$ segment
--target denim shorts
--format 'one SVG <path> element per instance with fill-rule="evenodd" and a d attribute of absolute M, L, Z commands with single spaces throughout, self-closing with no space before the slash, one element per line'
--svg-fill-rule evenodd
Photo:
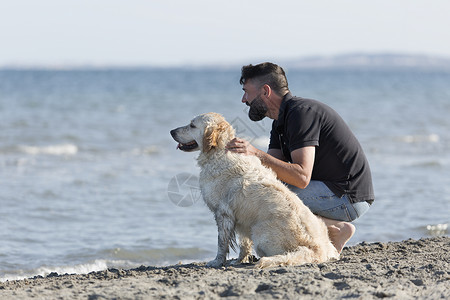
<path fill-rule="evenodd" d="M 289 189 L 298 195 L 305 205 L 309 207 L 312 212 L 317 215 L 330 219 L 349 222 L 353 221 L 360 217 L 365 213 L 366 213 L 370 206 L 367 202 L 363 201 L 364 202 L 351 203 L 346 194 L 341 197 L 336 196 L 322 181 L 310 181 L 309 185 L 305 189 L 301 189 L 292 185 L 288 185 Z"/>

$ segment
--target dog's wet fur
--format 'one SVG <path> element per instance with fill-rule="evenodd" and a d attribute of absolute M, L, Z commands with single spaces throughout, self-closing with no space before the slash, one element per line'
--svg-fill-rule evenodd
<path fill-rule="evenodd" d="M 179 143 L 177 148 L 184 151 L 199 151 L 198 164 L 201 169 L 199 181 L 201 192 L 205 202 L 214 215 L 218 228 L 218 249 L 216 258 L 206 266 L 217 267 L 224 265 L 230 247 L 236 248 L 236 233 L 239 238 L 239 256 L 236 263 L 248 263 L 252 257 L 252 247 L 260 258 L 256 266 L 260 268 L 282 265 L 297 265 L 307 263 L 318 263 L 339 258 L 339 254 L 330 241 L 325 223 L 313 214 L 294 193 L 287 188 L 270 168 L 264 166 L 257 157 L 229 152 L 224 148 L 235 136 L 235 132 L 231 125 L 218 113 L 207 113 L 195 117 L 188 125 L 172 130 L 170 135 Z"/>

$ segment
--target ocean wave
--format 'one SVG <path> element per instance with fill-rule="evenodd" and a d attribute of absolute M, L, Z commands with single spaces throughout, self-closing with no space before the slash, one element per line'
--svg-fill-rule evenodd
<path fill-rule="evenodd" d="M 433 236 L 437 236 L 446 235 L 447 233 L 448 228 L 448 224 L 446 223 L 442 223 L 444 224 L 431 224 L 426 226 L 426 228 L 429 234 Z"/>
<path fill-rule="evenodd" d="M 429 142 L 433 143 L 437 143 L 441 140 L 440 139 L 439 135 L 435 134 L 432 134 L 428 135 L 408 135 L 402 136 L 398 138 L 401 142 L 408 143 L 429 143 Z"/>
<path fill-rule="evenodd" d="M 15 280 L 19 280 L 27 278 L 31 278 L 37 276 L 46 276 L 52 273 L 65 274 L 87 274 L 91 272 L 106 270 L 108 267 L 108 262 L 105 260 L 95 260 L 94 262 L 85 264 L 80 264 L 72 266 L 58 266 L 54 267 L 44 266 L 38 268 L 34 270 L 17 270 L 13 272 L 3 274 L 0 278 L 0 282 Z"/>
<path fill-rule="evenodd" d="M 436 169 L 444 167 L 444 165 L 441 161 L 437 160 L 431 160 L 427 161 L 424 161 L 414 162 L 406 166 L 406 167 L 411 168 L 430 169 Z"/>
<path fill-rule="evenodd" d="M 127 268 L 125 269 L 135 268 L 144 265 L 161 266 L 175 264 L 182 262 L 189 263 L 199 259 L 204 260 L 205 257 L 212 258 L 213 253 L 200 248 L 193 247 L 191 248 L 183 248 L 167 247 L 169 248 L 155 249 L 127 250 L 122 248 L 106 249 L 101 251 L 100 256 L 109 257 L 102 259 L 97 259 L 91 262 L 73 265 L 59 266 L 41 266 L 34 269 L 27 270 L 19 269 L 2 272 L 0 270 L 0 282 L 15 280 L 19 280 L 41 276 L 45 277 L 50 274 L 55 273 L 60 275 L 65 274 L 87 274 L 91 272 L 95 272 L 105 270 L 109 268 Z"/>
<path fill-rule="evenodd" d="M 41 147 L 35 146 L 29 146 L 23 145 L 18 147 L 21 152 L 32 155 L 36 155 L 43 154 L 60 156 L 61 155 L 74 155 L 78 153 L 78 148 L 76 145 L 70 144 L 58 144 L 60 145 L 56 145 L 42 146 Z"/>

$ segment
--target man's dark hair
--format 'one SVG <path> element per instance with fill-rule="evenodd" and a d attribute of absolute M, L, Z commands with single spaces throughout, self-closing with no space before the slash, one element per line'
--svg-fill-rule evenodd
<path fill-rule="evenodd" d="M 247 80 L 251 79 L 257 86 L 258 84 L 261 88 L 264 84 L 268 84 L 277 95 L 283 96 L 289 92 L 287 79 L 284 70 L 279 66 L 275 64 L 269 62 L 265 62 L 260 64 L 243 66 L 241 72 L 240 84 L 244 85 Z"/>

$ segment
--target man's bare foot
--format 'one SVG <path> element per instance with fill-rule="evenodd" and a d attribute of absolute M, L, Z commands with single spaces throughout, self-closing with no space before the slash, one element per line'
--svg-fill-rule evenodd
<path fill-rule="evenodd" d="M 340 254 L 345 245 L 355 233 L 356 229 L 354 225 L 350 223 L 346 222 L 333 220 L 321 217 L 328 229 L 328 234 L 331 241 Z"/>
<path fill-rule="evenodd" d="M 350 239 L 353 235 L 355 233 L 356 229 L 354 225 L 346 222 L 341 222 L 340 224 L 336 225 L 332 225 L 328 227 L 328 231 L 330 239 L 332 243 L 335 247 L 337 249 L 338 253 L 341 253 L 345 245 Z"/>

